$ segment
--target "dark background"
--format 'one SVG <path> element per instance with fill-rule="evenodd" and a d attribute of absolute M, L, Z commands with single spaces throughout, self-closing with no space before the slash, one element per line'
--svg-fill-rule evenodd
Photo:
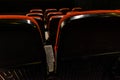
<path fill-rule="evenodd" d="M 26 12 L 31 9 L 34 8 L 40 8 L 44 9 L 49 8 L 54 8 L 69 7 L 73 7 L 74 5 L 74 1 L 70 0 L 0 0 L 0 11 L 1 13 L 4 12 L 2 13 L 7 12 Z"/>
<path fill-rule="evenodd" d="M 75 5 L 78 6 L 84 7 L 84 9 L 120 9 L 120 0 L 75 0 Z"/>
<path fill-rule="evenodd" d="M 26 12 L 33 8 L 40 8 L 44 9 L 49 8 L 59 8 L 66 7 L 70 7 L 70 8 L 79 6 L 83 8 L 84 10 L 91 9 L 120 9 L 120 0 L 0 0 L 0 12 L 3 13 L 19 12 Z"/>

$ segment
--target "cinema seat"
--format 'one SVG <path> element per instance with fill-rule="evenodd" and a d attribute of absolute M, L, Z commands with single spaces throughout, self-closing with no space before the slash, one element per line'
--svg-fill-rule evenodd
<path fill-rule="evenodd" d="M 46 18 L 48 13 L 51 12 L 57 12 L 57 9 L 53 8 L 48 8 L 50 9 L 46 9 L 44 13 L 44 17 Z"/>
<path fill-rule="evenodd" d="M 41 9 L 32 9 L 31 8 L 30 13 L 43 13 L 43 10 Z"/>
<path fill-rule="evenodd" d="M 71 11 L 70 8 L 61 8 L 60 7 L 59 12 L 63 12 L 61 13 L 65 14 L 70 11 Z"/>
<path fill-rule="evenodd" d="M 80 7 L 76 7 L 72 8 L 72 11 L 82 11 L 82 8 Z"/>
<path fill-rule="evenodd" d="M 58 15 L 62 15 L 64 13 L 60 12 L 49 12 L 46 17 L 46 21 L 48 22 L 51 16 Z"/>
<path fill-rule="evenodd" d="M 46 58 L 45 51 L 43 47 L 43 43 L 41 35 L 41 30 L 40 32 L 39 26 L 35 20 L 31 17 L 20 15 L 0 15 L 0 51 L 0 80 L 46 80 L 47 70 Z"/>
<path fill-rule="evenodd" d="M 42 18 L 42 20 L 44 20 L 44 16 L 43 13 L 39 13 L 36 12 L 32 13 L 27 13 L 26 16 L 38 16 Z"/>
<path fill-rule="evenodd" d="M 44 43 L 45 41 L 45 33 L 44 22 L 42 18 L 38 16 L 31 16 L 29 17 L 33 17 L 37 22 L 39 26 L 41 31 L 41 35 Z"/>
<path fill-rule="evenodd" d="M 48 40 L 50 45 L 51 43 L 53 47 L 55 44 L 56 35 L 58 26 L 60 19 L 65 15 L 55 15 L 51 17 L 50 18 L 48 24 L 48 28 L 49 38 Z"/>
<path fill-rule="evenodd" d="M 44 14 L 46 15 L 50 12 L 57 12 L 57 9 L 53 8 L 49 8 L 51 9 L 46 9 Z"/>
<path fill-rule="evenodd" d="M 45 40 L 45 35 L 44 31 L 45 33 L 44 22 L 44 17 L 42 13 L 30 13 L 26 14 L 26 16 L 32 17 L 36 20 L 40 27 L 41 32 L 43 37 L 44 42 Z"/>
<path fill-rule="evenodd" d="M 28 17 L 31 17 L 35 19 L 37 22 L 39 26 L 39 21 L 36 20 L 40 20 L 42 23 L 43 19 L 41 17 L 37 16 L 28 15 L 30 16 Z"/>
<path fill-rule="evenodd" d="M 53 11 L 57 11 L 57 9 L 55 8 L 49 8 L 44 11 L 46 12 Z"/>
<path fill-rule="evenodd" d="M 120 74 L 119 53 L 120 55 L 120 36 L 119 38 L 120 32 L 120 28 L 118 27 L 120 24 L 120 11 L 114 10 L 95 10 L 93 11 L 73 12 L 73 13 L 65 15 L 60 21 L 58 28 L 56 42 L 54 49 L 55 49 L 56 67 L 55 72 L 57 76 L 58 80 L 114 80 L 118 79 L 119 80 Z"/>

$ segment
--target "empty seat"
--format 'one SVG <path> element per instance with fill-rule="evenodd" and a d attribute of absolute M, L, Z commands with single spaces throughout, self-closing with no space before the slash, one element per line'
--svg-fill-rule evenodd
<path fill-rule="evenodd" d="M 60 12 L 49 12 L 46 17 L 46 21 L 49 22 L 50 17 L 56 15 L 62 15 L 64 13 Z"/>
<path fill-rule="evenodd" d="M 82 11 L 82 8 L 80 7 L 76 7 L 72 8 L 72 11 Z"/>
<path fill-rule="evenodd" d="M 70 14 L 66 15 L 61 19 L 59 24 L 58 29 L 55 47 L 54 46 L 55 51 L 56 63 L 56 72 L 58 80 L 60 79 L 61 80 L 117 80 L 114 78 L 119 78 L 120 74 L 119 68 L 116 68 L 120 66 L 119 64 L 115 66 L 116 62 L 120 63 L 119 62 L 120 46 L 120 36 L 119 38 L 120 32 L 120 28 L 118 27 L 120 24 L 120 11 L 110 10 L 95 10 L 97 11 L 92 11 L 74 12 Z M 118 70 L 117 74 L 115 77 L 116 72 L 114 72 Z M 115 71 L 114 70 L 114 69 L 117 69 Z"/>
<path fill-rule="evenodd" d="M 46 18 L 47 14 L 50 12 L 57 12 L 57 9 L 53 8 L 49 9 L 46 9 L 44 13 L 44 17 Z"/>
<path fill-rule="evenodd" d="M 70 11 L 71 11 L 70 8 L 60 8 L 59 11 L 63 13 L 64 14 L 65 14 Z"/>
<path fill-rule="evenodd" d="M 43 13 L 43 10 L 41 9 L 32 9 L 31 8 L 30 13 L 34 13 L 38 12 L 39 13 Z"/>
<path fill-rule="evenodd" d="M 34 18 L 36 20 L 40 20 L 42 23 L 43 19 L 42 18 L 38 16 L 34 16 L 28 15 L 30 17 Z M 39 24 L 39 21 L 36 22 Z"/>
<path fill-rule="evenodd" d="M 45 12 L 53 11 L 57 11 L 57 9 L 55 8 L 48 8 L 50 9 L 46 9 Z"/>
<path fill-rule="evenodd" d="M 43 47 L 43 43 L 42 39 L 41 32 L 37 23 L 32 17 L 25 16 L 19 15 L 0 15 L 0 39 L 1 37 L 0 42 L 0 79 L 3 80 L 46 80 L 47 69 L 46 62 L 46 57 L 45 52 Z"/>
<path fill-rule="evenodd" d="M 29 17 L 33 17 L 37 22 L 40 28 L 42 37 L 44 42 L 45 42 L 45 33 L 44 22 L 42 18 L 38 16 L 31 16 Z"/>
<path fill-rule="evenodd" d="M 48 24 L 48 29 L 49 37 L 48 41 L 49 39 L 49 44 L 52 44 L 53 47 L 55 43 L 56 35 L 58 26 L 60 19 L 65 15 L 56 15 L 51 17 L 50 18 Z"/>
<path fill-rule="evenodd" d="M 43 37 L 44 40 L 44 17 L 42 13 L 27 13 L 26 16 L 32 17 L 36 20 L 40 27 Z"/>
<path fill-rule="evenodd" d="M 44 14 L 46 15 L 50 12 L 56 12 L 58 10 L 54 8 L 50 8 L 52 9 L 46 9 Z"/>
<path fill-rule="evenodd" d="M 42 18 L 44 21 L 44 18 L 43 13 L 27 13 L 26 16 L 38 16 Z"/>

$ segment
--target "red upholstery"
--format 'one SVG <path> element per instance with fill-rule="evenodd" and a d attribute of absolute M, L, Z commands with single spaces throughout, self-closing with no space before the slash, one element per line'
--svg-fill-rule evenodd
<path fill-rule="evenodd" d="M 62 12 L 49 12 L 47 15 L 47 17 L 51 15 L 62 14 Z"/>
<path fill-rule="evenodd" d="M 50 21 L 56 18 L 61 18 L 65 15 L 60 14 L 62 15 L 55 15 L 50 17 L 48 24 L 48 29 L 49 27 Z"/>
<path fill-rule="evenodd" d="M 49 39 L 50 45 L 51 43 L 53 47 L 55 43 L 56 35 L 58 26 L 60 19 L 65 15 L 54 15 L 56 16 L 51 16 L 48 23 L 48 29 L 49 35 Z"/>
<path fill-rule="evenodd" d="M 60 21 L 58 27 L 57 34 L 56 43 L 54 47 L 55 51 L 55 61 L 56 61 L 55 65 L 57 65 L 55 69 L 58 76 L 58 77 L 62 78 L 59 80 L 70 80 L 68 79 L 75 80 L 99 80 L 97 79 L 104 80 L 110 80 L 111 78 L 111 75 L 113 75 L 113 77 L 112 79 L 115 80 L 117 74 L 119 74 L 120 72 L 114 72 L 114 70 L 112 68 L 116 66 L 116 67 L 119 65 L 112 66 L 117 62 L 116 59 L 119 55 L 120 48 L 118 47 L 120 44 L 120 37 L 119 39 L 120 32 L 120 28 L 117 26 L 120 25 L 120 11 L 116 10 L 93 10 L 91 11 L 86 11 L 76 12 L 72 12 L 64 16 Z M 120 70 L 117 67 L 116 71 Z M 105 78 L 108 77 L 108 79 Z M 109 66 L 109 70 L 108 68 Z"/>
<path fill-rule="evenodd" d="M 34 16 L 30 15 L 29 17 L 33 17 L 34 19 L 38 19 L 42 21 L 42 18 L 38 16 Z"/>
<path fill-rule="evenodd" d="M 44 15 L 45 13 L 45 18 L 49 12 L 57 12 L 57 9 L 46 9 Z"/>
<path fill-rule="evenodd" d="M 31 17 L 23 15 L 0 15 L 0 25 L 1 23 L 0 31 L 1 35 L 0 44 L 1 44 L 0 47 L 1 51 L 0 49 L 1 56 L 0 61 L 0 66 L 2 66 L 0 72 L 0 79 L 3 80 L 8 80 L 8 76 L 10 75 L 9 79 L 14 80 L 31 80 L 29 79 L 36 80 L 45 80 L 46 74 L 47 74 L 47 70 L 45 52 L 43 46 L 42 35 L 41 37 L 39 26 L 35 19 Z M 35 62 L 34 63 L 32 66 L 31 62 Z M 40 63 L 36 63 L 37 61 L 39 62 L 40 60 Z M 28 77 L 25 76 L 27 75 Z M 4 73 L 6 74 L 3 74 Z"/>
<path fill-rule="evenodd" d="M 46 15 L 48 16 L 52 14 L 63 14 L 60 12 L 50 12 Z"/>
<path fill-rule="evenodd" d="M 25 19 L 26 20 L 27 19 L 36 24 L 36 26 L 40 33 L 41 33 L 38 23 L 34 20 L 34 18 L 28 16 L 20 15 L 0 15 L 0 19 Z"/>
<path fill-rule="evenodd" d="M 61 15 L 63 13 L 61 12 L 49 12 L 46 17 L 47 22 L 49 20 L 51 16 L 56 15 Z"/>
<path fill-rule="evenodd" d="M 58 10 L 63 13 L 64 14 L 65 14 L 70 11 L 71 11 L 70 8 L 62 8 Z"/>
<path fill-rule="evenodd" d="M 38 25 L 36 21 L 31 17 L 26 16 L 22 15 L 0 15 L 0 19 L 26 19 L 30 20 L 37 25 Z"/>
<path fill-rule="evenodd" d="M 30 15 L 29 16 L 34 18 L 38 24 L 40 28 L 42 37 L 44 41 L 45 34 L 44 36 L 44 23 L 42 18 L 38 16 Z"/>
<path fill-rule="evenodd" d="M 118 10 L 91 10 L 93 11 L 89 11 L 75 12 L 71 12 L 63 17 L 60 21 L 58 27 L 56 38 L 56 42 L 54 48 L 56 54 L 57 52 L 59 39 L 60 28 L 63 21 L 73 16 L 78 15 L 90 14 L 94 14 L 107 13 L 120 13 L 120 11 Z"/>
<path fill-rule="evenodd" d="M 53 11 L 57 11 L 57 9 L 53 8 L 48 8 L 50 9 L 46 9 L 45 12 L 51 11 L 55 10 Z"/>
<path fill-rule="evenodd" d="M 31 15 L 36 15 L 34 14 L 40 15 L 44 15 L 41 13 L 29 13 L 25 15 L 28 15 L 26 16 Z"/>
<path fill-rule="evenodd" d="M 31 13 L 36 12 L 43 12 L 43 10 L 41 9 L 31 9 L 30 11 Z"/>
<path fill-rule="evenodd" d="M 25 15 L 28 16 L 37 16 L 41 17 L 42 20 L 43 18 L 43 14 L 41 13 L 29 13 Z"/>
<path fill-rule="evenodd" d="M 68 10 L 70 10 L 70 8 L 60 8 L 59 11 Z"/>
<path fill-rule="evenodd" d="M 81 11 L 83 9 L 80 7 L 75 7 L 71 10 L 74 11 Z"/>

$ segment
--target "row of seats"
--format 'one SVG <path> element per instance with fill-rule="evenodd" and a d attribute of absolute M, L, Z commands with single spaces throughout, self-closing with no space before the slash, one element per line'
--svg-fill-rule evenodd
<path fill-rule="evenodd" d="M 118 10 L 93 10 L 89 11 L 70 12 L 65 15 L 63 14 L 58 15 L 54 15 L 50 17 L 50 21 L 48 21 L 48 23 L 41 18 L 41 16 L 37 15 L 33 16 L 25 15 L 0 15 L 0 26 L 1 24 L 0 31 L 0 38 L 1 36 L 0 43 L 0 79 L 3 80 L 119 80 L 120 73 L 119 70 L 119 62 L 120 64 L 119 59 L 120 50 L 119 46 L 120 44 L 120 40 L 119 36 L 120 34 L 120 30 L 118 26 L 120 25 L 120 11 Z M 49 33 L 49 39 L 47 40 L 44 39 L 46 31 L 45 30 L 45 25 L 48 24 L 47 27 Z"/>
<path fill-rule="evenodd" d="M 55 61 L 57 61 L 55 64 L 55 73 L 57 74 L 57 78 L 61 80 L 69 80 L 69 78 L 71 78 L 70 80 L 76 80 L 80 79 L 87 80 L 86 78 L 90 77 L 91 79 L 95 78 L 95 80 L 99 79 L 100 78 L 102 80 L 104 77 L 100 74 L 98 73 L 96 74 L 99 74 L 98 78 L 93 77 L 96 73 L 96 71 L 91 75 L 87 73 L 84 74 L 86 68 L 81 71 L 81 68 L 79 71 L 79 67 L 80 69 L 82 64 L 83 65 L 89 66 L 87 68 L 91 67 L 90 70 L 97 65 L 100 65 L 95 68 L 102 68 L 102 69 L 110 66 L 109 72 L 110 71 L 112 71 L 113 65 L 115 60 L 116 62 L 119 57 L 119 51 L 117 44 L 119 43 L 114 43 L 114 40 L 112 40 L 116 34 L 112 36 L 108 37 L 106 37 L 110 35 L 108 34 L 112 34 L 115 32 L 111 33 L 110 31 L 112 30 L 107 30 L 109 33 L 106 34 L 106 28 L 104 31 L 104 27 L 96 29 L 95 27 L 101 24 L 104 24 L 106 27 L 114 25 L 115 22 L 108 21 L 115 17 L 119 18 L 119 11 L 115 10 L 113 12 L 111 11 L 106 11 L 102 10 L 104 11 L 98 11 L 74 12 L 70 12 L 65 15 L 59 12 L 51 12 L 47 13 L 47 17 L 46 19 L 47 21 L 48 22 L 47 24 L 49 35 L 49 44 L 51 44 L 54 48 Z M 110 75 L 107 75 L 107 79 L 113 79 L 113 78 L 115 74 L 110 73 Z M 95 30 L 91 33 L 87 30 L 86 29 L 92 29 Z M 84 25 L 85 27 L 79 27 L 78 26 L 79 25 Z M 93 26 L 91 28 L 87 28 L 86 26 L 91 26 L 89 25 Z M 89 58 L 85 58 L 85 63 L 84 61 L 84 57 L 88 57 Z M 72 27 L 72 26 L 76 26 L 75 29 L 73 28 Z M 90 37 L 93 37 L 90 41 L 89 40 Z M 112 78 L 108 77 L 108 76 L 112 75 Z M 67 28 L 65 27 L 65 31 L 64 29 L 64 25 L 65 26 L 67 26 Z M 99 35 L 95 35 L 95 36 L 92 34 L 97 34 L 95 32 Z M 76 36 L 78 33 L 80 37 Z M 75 78 L 73 75 L 73 74 L 77 76 Z M 86 18 L 84 22 L 84 18 L 84 17 Z M 87 38 L 87 33 L 89 34 Z M 87 77 L 83 76 L 85 75 L 89 77 Z M 106 18 L 106 17 L 110 17 L 111 18 Z M 70 22 L 68 25 L 67 22 Z M 56 36 L 56 32 L 57 34 L 57 39 Z M 119 20 L 117 23 L 119 24 Z M 100 40 L 101 38 L 102 36 L 102 40 Z M 91 45 L 93 45 L 92 47 L 91 49 Z M 96 60 L 97 61 L 99 62 L 96 63 Z M 47 20 L 47 19 L 48 18 L 50 19 Z M 117 19 L 113 20 L 116 21 L 116 20 Z M 97 32 L 96 30 L 97 30 L 99 31 Z M 110 47 L 111 45 L 112 47 L 112 48 Z M 50 17 L 48 16 L 51 15 Z M 82 19 L 83 17 L 83 20 L 80 19 Z M 93 24 L 96 23 L 95 25 Z M 112 24 L 107 24 L 110 23 Z M 104 43 L 106 42 L 107 44 Z M 118 51 L 115 50 L 117 50 L 118 48 Z M 108 63 L 110 64 L 105 64 Z M 104 73 L 102 72 L 101 72 L 100 73 Z M 60 23 L 59 21 L 60 19 Z M 89 24 L 88 22 L 89 20 Z M 58 25 L 59 23 L 59 27 Z M 112 49 L 113 47 L 113 51 Z M 112 54 L 112 58 L 111 56 Z M 87 59 L 87 63 L 86 61 Z M 81 73 L 81 77 L 80 75 Z"/>
<path fill-rule="evenodd" d="M 48 14 L 49 12 L 61 12 L 62 14 L 66 14 L 67 12 L 70 12 L 70 11 L 81 11 L 83 9 L 79 7 L 76 7 L 71 9 L 70 8 L 60 8 L 58 11 L 56 8 L 50 8 L 50 9 L 47 9 L 45 11 L 41 9 L 31 9 L 27 15 L 34 15 L 38 13 L 40 13 L 38 15 L 41 16 L 42 18 L 45 17 L 45 18 L 52 13 Z M 54 14 L 55 14 L 55 13 Z M 57 14 L 57 13 L 56 14 Z"/>
<path fill-rule="evenodd" d="M 52 30 L 56 31 L 57 30 L 57 26 L 59 22 L 59 20 L 68 12 L 79 11 L 82 9 L 79 7 L 75 7 L 75 9 L 74 7 L 71 11 L 70 8 L 61 8 L 58 10 L 54 8 L 48 9 L 47 8 L 44 12 L 42 9 L 31 9 L 27 15 L 26 13 L 26 16 L 30 16 L 36 18 L 37 19 L 37 23 L 38 21 L 41 25 L 42 22 L 42 24 L 41 27 L 42 25 L 41 30 L 43 31 L 42 34 L 44 38 L 44 40 L 48 40 L 48 42 L 52 43 L 53 46 L 55 42 L 56 32 L 55 33 L 51 33 L 54 32 Z M 52 26 L 52 23 L 54 25 L 55 23 L 56 26 L 54 28 L 50 26 Z M 48 37 L 45 36 L 45 33 L 48 34 Z M 41 18 L 39 19 L 39 21 L 37 17 Z M 56 20 L 55 22 L 53 21 Z M 54 37 L 51 37 L 52 36 Z"/>
<path fill-rule="evenodd" d="M 42 9 L 31 9 L 30 12 L 33 13 L 37 12 L 41 13 L 45 13 L 51 11 L 58 11 L 62 12 L 67 11 L 81 11 L 83 9 L 80 7 L 73 7 L 75 8 L 70 9 L 72 8 L 62 8 L 58 9 L 54 8 L 49 8 L 44 10 Z"/>

